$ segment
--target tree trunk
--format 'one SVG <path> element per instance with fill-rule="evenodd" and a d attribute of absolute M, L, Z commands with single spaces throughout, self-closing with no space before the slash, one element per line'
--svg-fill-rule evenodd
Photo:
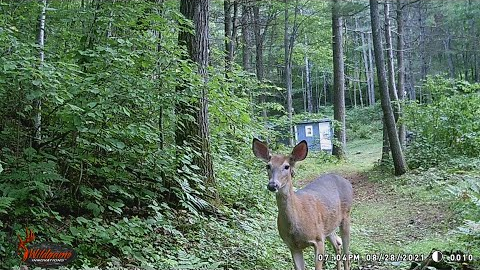
<path fill-rule="evenodd" d="M 371 25 L 375 60 L 377 68 L 377 75 L 379 84 L 384 121 L 387 129 L 390 147 L 392 154 L 395 170 L 395 175 L 401 175 L 405 173 L 407 169 L 401 146 L 399 141 L 390 99 L 386 75 L 384 67 L 384 58 L 380 32 L 380 24 L 378 6 L 378 0 L 370 0 Z"/>
<path fill-rule="evenodd" d="M 420 8 L 419 11 L 419 17 L 420 31 L 420 35 L 419 39 L 421 50 L 420 55 L 421 53 L 421 63 L 420 78 L 422 81 L 426 79 L 426 76 L 428 71 L 427 54 L 426 44 L 425 37 L 426 39 L 425 32 L 425 27 L 426 29 L 425 20 L 426 16 L 422 12 Z M 420 97 L 420 103 L 422 99 L 422 98 L 421 94 Z"/>
<path fill-rule="evenodd" d="M 319 84 L 318 68 L 315 68 L 315 98 L 313 98 L 314 102 L 315 102 L 314 111 L 315 113 L 319 113 L 319 109 L 320 103 L 319 104 L 320 99 L 319 86 L 318 88 Z"/>
<path fill-rule="evenodd" d="M 382 129 L 382 151 L 381 162 L 382 164 L 389 160 L 390 156 L 390 147 L 388 134 L 386 125 L 384 117 L 382 117 L 382 124 L 383 122 Z"/>
<path fill-rule="evenodd" d="M 176 130 L 176 144 L 180 146 L 193 146 L 194 150 L 201 153 L 201 158 L 195 160 L 196 165 L 200 168 L 202 176 L 204 176 L 207 186 L 215 186 L 214 172 L 210 146 L 209 133 L 208 104 L 208 90 L 205 83 L 208 81 L 207 68 L 209 62 L 208 45 L 208 37 L 209 33 L 208 20 L 208 0 L 182 0 L 180 4 L 180 11 L 186 18 L 193 21 L 194 27 L 194 34 L 187 31 L 182 31 L 179 35 L 179 43 L 186 46 L 190 57 L 198 66 L 198 73 L 203 77 L 203 85 L 200 91 L 200 96 L 197 104 L 179 104 L 177 107 L 177 115 L 190 115 L 197 121 L 192 121 L 184 120 L 183 127 Z M 198 112 L 194 112 L 198 106 Z"/>
<path fill-rule="evenodd" d="M 345 130 L 345 80 L 343 54 L 343 39 L 342 35 L 343 27 L 342 28 L 343 21 L 340 13 L 339 0 L 333 0 L 332 13 L 332 30 L 333 36 L 332 40 L 333 52 L 334 82 L 334 119 L 340 123 L 340 127 L 335 129 L 335 136 L 339 143 L 340 144 L 334 144 L 333 150 L 333 154 L 340 159 L 344 159 L 345 157 L 346 137 Z"/>
<path fill-rule="evenodd" d="M 360 67 L 359 65 L 361 62 L 361 58 L 362 56 L 354 50 L 353 52 L 354 56 L 353 58 L 354 60 L 354 100 L 355 108 L 357 105 L 356 94 L 355 90 L 358 90 L 360 105 L 362 108 L 363 106 L 363 97 L 361 83 Z M 355 49 L 356 47 L 357 49 L 360 44 L 359 39 L 359 35 L 354 32 L 353 33 L 353 42 Z M 355 17 L 355 29 L 358 29 L 358 21 Z"/>
<path fill-rule="evenodd" d="M 292 58 L 294 45 L 298 29 L 297 20 L 297 16 L 299 11 L 298 4 L 298 0 L 295 1 L 294 13 L 294 17 L 291 34 L 289 32 L 288 15 L 288 0 L 285 0 L 284 21 L 284 37 L 285 59 L 285 78 L 287 93 L 287 109 L 289 121 L 290 129 L 290 141 L 292 146 L 294 137 L 292 117 L 293 112 L 292 89 Z"/>
<path fill-rule="evenodd" d="M 285 0 L 284 21 L 284 49 L 285 79 L 287 94 L 287 113 L 288 117 L 289 129 L 290 134 L 289 139 L 290 146 L 294 145 L 293 139 L 294 137 L 292 118 L 293 114 L 292 87 L 292 74 L 290 47 L 289 41 L 290 39 L 289 35 L 288 16 L 288 2 L 289 1 Z"/>
<path fill-rule="evenodd" d="M 235 58 L 237 45 L 238 41 L 237 35 L 238 29 L 238 0 L 233 0 L 233 12 L 232 23 L 231 42 L 231 46 L 230 50 L 231 54 L 231 60 L 230 64 L 234 63 Z"/>
<path fill-rule="evenodd" d="M 306 81 L 305 79 L 306 85 L 306 96 L 307 106 L 307 110 L 309 113 L 313 113 L 312 91 L 311 78 L 310 65 L 309 61 L 308 56 L 309 55 L 305 54 L 305 75 Z"/>
<path fill-rule="evenodd" d="M 41 97 L 37 97 L 33 102 L 34 117 L 33 122 L 33 142 L 32 146 L 36 149 L 39 148 L 42 141 L 41 124 L 42 126 L 42 115 L 41 111 L 42 103 Z M 42 9 L 40 17 L 40 22 L 38 39 L 37 41 L 39 49 L 39 69 L 42 69 L 44 64 L 44 52 L 45 30 L 46 12 L 47 0 L 42 0 Z"/>
<path fill-rule="evenodd" d="M 397 85 L 398 97 L 400 102 L 400 106 L 399 117 L 401 118 L 403 113 L 402 108 L 405 97 L 405 75 L 404 52 L 404 22 L 402 6 L 402 0 L 397 0 L 396 20 L 397 22 L 397 66 L 398 70 L 397 81 Z M 401 121 L 399 124 L 397 121 L 398 126 L 399 140 L 404 150 L 406 143 L 406 129 L 405 124 Z"/>
<path fill-rule="evenodd" d="M 396 87 L 395 80 L 395 72 L 393 54 L 393 49 L 391 32 L 390 21 L 390 5 L 387 1 L 384 4 L 384 10 L 385 32 L 385 41 L 387 56 L 387 65 L 388 87 L 389 91 L 391 100 L 393 101 L 392 105 L 394 114 L 395 122 L 398 123 L 400 112 L 401 110 Z M 400 134 L 399 135 L 399 140 L 401 145 L 404 145 L 400 139 Z M 400 133 L 400 129 L 398 132 Z"/>
<path fill-rule="evenodd" d="M 326 73 L 324 70 L 323 75 L 323 84 L 324 100 L 324 106 L 327 106 L 327 89 L 328 87 L 327 82 Z"/>
<path fill-rule="evenodd" d="M 365 71 L 365 75 L 367 86 L 366 92 L 368 99 L 368 105 L 372 105 L 370 93 L 372 92 L 371 89 L 372 88 L 371 81 L 371 77 L 372 73 L 370 72 L 369 61 L 369 57 L 367 53 L 367 48 L 368 44 L 365 40 L 365 35 L 362 31 L 362 33 L 360 33 L 361 38 L 362 52 L 363 59 Z"/>
<path fill-rule="evenodd" d="M 375 90 L 374 71 L 375 68 L 373 63 L 372 46 L 371 39 L 367 34 L 368 47 L 369 65 L 370 71 L 369 69 L 370 77 L 369 75 L 370 80 L 369 99 L 369 105 L 371 106 L 375 105 L 376 102 L 375 97 L 375 93 L 374 88 Z"/>
<path fill-rule="evenodd" d="M 301 86 L 302 92 L 303 108 L 303 112 L 306 113 L 307 111 L 307 106 L 306 95 L 306 91 L 304 81 L 304 71 L 302 68 L 301 73 Z"/>
<path fill-rule="evenodd" d="M 449 77 L 453 79 L 455 78 L 455 69 L 453 59 L 453 49 L 451 45 L 451 43 L 452 37 L 450 33 L 448 33 L 447 39 L 445 42 L 445 51 L 447 55 L 447 58 L 449 70 Z M 448 32 L 450 31 L 448 30 L 447 30 Z"/>
<path fill-rule="evenodd" d="M 228 74 L 231 70 L 233 58 L 233 45 L 232 28 L 232 24 L 231 9 L 232 5 L 231 0 L 224 0 L 224 29 L 225 57 L 225 74 Z"/>
<path fill-rule="evenodd" d="M 398 121 L 398 115 L 399 109 L 398 96 L 395 81 L 395 73 L 394 62 L 393 49 L 389 14 L 390 6 L 388 2 L 385 2 L 384 7 L 385 31 L 385 40 L 387 56 L 387 68 L 388 84 L 390 96 L 393 101 L 395 120 Z"/>
<path fill-rule="evenodd" d="M 241 26 L 243 43 L 242 50 L 243 51 L 242 56 L 242 62 L 244 70 L 248 71 L 249 73 L 251 70 L 251 45 L 250 24 L 250 18 L 249 20 L 250 15 L 249 8 L 246 4 L 242 4 L 242 9 Z"/>
<path fill-rule="evenodd" d="M 263 81 L 264 75 L 263 51 L 264 36 L 265 35 L 261 33 L 260 20 L 259 7 L 260 1 L 257 1 L 253 7 L 254 21 L 254 31 L 256 51 L 256 72 L 257 80 Z M 267 122 L 267 111 L 264 105 L 263 108 L 262 113 L 265 126 Z M 266 97 L 263 92 L 261 95 L 261 102 L 263 106 L 266 101 Z M 262 88 L 261 91 L 265 91 Z"/>

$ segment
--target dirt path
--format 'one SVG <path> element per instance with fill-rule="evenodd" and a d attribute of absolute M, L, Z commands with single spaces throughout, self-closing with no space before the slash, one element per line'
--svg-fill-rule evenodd
<path fill-rule="evenodd" d="M 453 233 L 454 229 L 460 225 L 461 219 L 455 215 L 455 210 L 451 208 L 452 202 L 443 195 L 442 187 L 435 186 L 435 182 L 428 179 L 428 175 L 417 175 L 411 172 L 401 177 L 397 177 L 376 170 L 374 165 L 381 155 L 381 143 L 376 144 L 372 141 L 363 141 L 350 145 L 350 153 L 348 161 L 341 163 L 331 163 L 325 162 L 320 158 L 312 157 L 306 162 L 299 164 L 295 186 L 302 187 L 324 173 L 331 172 L 344 176 L 351 182 L 354 190 L 354 203 L 352 211 L 351 246 L 351 253 L 360 255 L 360 260 L 353 263 L 353 269 L 369 270 L 374 269 L 380 270 L 387 269 L 410 269 L 411 262 L 404 261 L 400 262 L 396 261 L 382 262 L 365 260 L 367 255 L 380 254 L 407 254 L 428 256 L 432 250 L 446 251 L 459 246 L 458 241 Z"/>
<path fill-rule="evenodd" d="M 355 172 L 344 176 L 352 183 L 354 191 L 354 205 L 352 213 L 352 252 L 363 254 L 387 253 L 402 254 L 415 254 L 423 249 L 425 257 L 433 249 L 443 247 L 436 247 L 437 242 L 452 228 L 457 225 L 452 218 L 452 212 L 444 203 L 416 198 L 414 194 L 407 196 L 396 191 L 391 184 L 370 181 L 366 173 Z M 399 264 L 395 262 L 359 262 L 358 269 L 392 269 Z M 402 269 L 407 265 L 405 261 Z"/>

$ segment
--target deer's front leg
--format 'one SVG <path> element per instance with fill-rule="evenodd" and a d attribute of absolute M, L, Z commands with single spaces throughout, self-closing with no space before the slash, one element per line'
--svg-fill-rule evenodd
<path fill-rule="evenodd" d="M 305 270 L 305 263 L 302 250 L 291 250 L 292 257 L 294 262 L 295 270 Z"/>

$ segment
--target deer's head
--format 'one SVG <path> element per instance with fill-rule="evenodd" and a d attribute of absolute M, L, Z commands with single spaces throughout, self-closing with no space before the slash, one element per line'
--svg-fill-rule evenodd
<path fill-rule="evenodd" d="M 269 181 L 267 186 L 268 190 L 273 192 L 277 192 L 288 184 L 291 180 L 293 173 L 293 169 L 295 162 L 303 160 L 306 158 L 308 151 L 308 147 L 306 141 L 304 140 L 297 144 L 292 151 L 290 155 L 282 155 L 278 154 L 274 155 L 271 155 L 267 145 L 254 137 L 252 146 L 255 156 L 261 159 L 267 163 L 266 167 L 268 174 Z"/>

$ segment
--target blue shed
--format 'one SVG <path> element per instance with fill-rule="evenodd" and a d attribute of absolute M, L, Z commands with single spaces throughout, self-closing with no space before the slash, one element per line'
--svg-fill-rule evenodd
<path fill-rule="evenodd" d="M 297 123 L 294 127 L 295 137 L 296 144 L 297 143 L 303 140 L 306 140 L 308 145 L 309 150 L 316 151 L 322 150 L 327 152 L 332 153 L 333 145 L 333 130 L 332 121 L 328 119 L 324 119 L 320 120 L 314 120 L 302 122 Z"/>

